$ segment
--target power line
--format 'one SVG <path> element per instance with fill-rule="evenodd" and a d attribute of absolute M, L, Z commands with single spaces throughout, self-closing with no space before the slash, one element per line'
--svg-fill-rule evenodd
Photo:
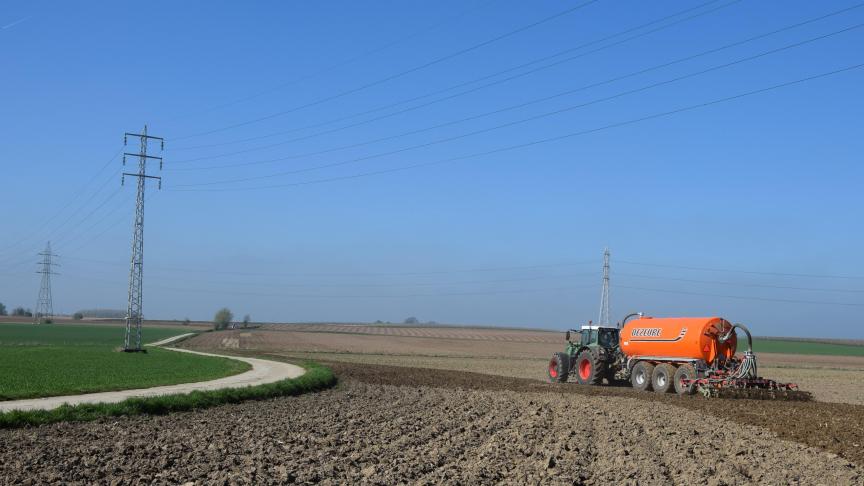
<path fill-rule="evenodd" d="M 714 297 L 729 298 L 734 299 L 758 301 L 777 302 L 801 304 L 830 305 L 864 307 L 864 303 L 850 303 L 838 302 L 816 301 L 792 299 L 769 298 L 718 294 L 683 291 L 664 289 L 651 288 L 628 286 L 616 285 L 617 288 L 639 290 L 655 292 Z"/>
<path fill-rule="evenodd" d="M 425 63 L 397 73 L 386 76 L 354 88 L 285 110 L 268 115 L 222 127 L 179 137 L 172 137 L 172 141 L 185 139 L 207 135 L 260 122 L 324 103 L 374 87 L 402 77 L 465 54 L 513 36 L 581 9 L 599 1 L 597 0 L 589 0 L 537 21 L 479 43 L 457 51 L 434 59 Z"/>
<path fill-rule="evenodd" d="M 490 0 L 472 6 L 427 27 L 398 38 L 352 57 L 313 72 L 250 95 L 204 109 L 197 112 L 203 114 L 255 99 L 260 97 L 286 88 L 335 70 L 384 51 L 429 32 L 433 32 L 445 25 L 464 16 L 469 13 L 492 4 L 496 0 Z M 170 121 L 187 117 L 197 113 L 189 113 L 185 115 L 163 120 L 161 121 Z"/>
<path fill-rule="evenodd" d="M 567 139 L 639 123 L 699 109 L 795 85 L 858 69 L 864 67 L 862 63 L 823 73 L 778 84 L 763 88 L 680 108 L 606 125 L 599 127 L 536 140 L 471 154 L 432 161 L 355 174 L 292 183 L 236 188 L 228 188 L 168 189 L 177 192 L 208 192 L 241 191 L 282 188 L 326 183 L 354 179 L 398 172 L 445 163 L 470 159 Z"/>
<path fill-rule="evenodd" d="M 62 233 L 57 240 L 61 242 L 60 248 L 66 248 L 69 243 L 87 235 L 90 230 L 94 229 L 103 222 L 110 216 L 126 206 L 122 205 L 115 205 L 112 209 L 107 212 L 95 223 L 86 230 L 82 230 L 83 224 L 94 214 L 117 196 L 122 191 L 119 189 L 112 193 L 89 213 L 75 224 L 69 232 Z M 5 264 L 8 270 L 18 268 L 26 264 L 30 260 L 27 258 L 18 260 L 17 263 L 12 263 L 12 257 L 6 257 Z M 71 219 L 67 219 L 61 226 L 54 229 L 49 236 L 53 235 L 58 232 L 62 226 L 72 221 Z M 70 253 L 74 253 L 80 250 L 85 245 L 83 245 Z M 87 239 L 87 243 L 96 238 Z M 102 236 L 103 232 L 95 236 Z"/>
<path fill-rule="evenodd" d="M 78 198 L 90 185 L 121 153 L 123 149 L 119 149 L 104 165 L 103 164 L 90 179 L 77 190 L 73 192 L 72 196 L 61 208 L 27 236 L 19 239 L 14 243 L 3 248 L 0 251 L 5 251 L 20 243 L 36 236 L 75 202 Z M 70 218 L 74 216 L 81 208 L 71 214 Z M 84 206 L 92 199 L 92 195 L 84 204 Z"/>
<path fill-rule="evenodd" d="M 180 292 L 189 292 L 196 293 L 236 295 L 264 297 L 289 298 L 347 299 L 382 298 L 413 298 L 459 296 L 484 295 L 514 294 L 571 290 L 596 287 L 594 285 L 572 286 L 544 288 L 499 290 L 481 291 L 451 292 L 401 294 L 370 294 L 366 295 L 360 294 L 296 294 L 252 292 L 232 290 L 207 289 L 152 285 L 148 284 L 148 288 Z M 88 280 L 99 281 L 114 285 L 118 282 L 108 280 L 88 277 L 81 277 Z"/>
<path fill-rule="evenodd" d="M 313 283 L 307 280 L 302 283 L 280 282 L 270 282 L 257 279 L 253 282 L 244 282 L 233 279 L 225 283 L 233 286 L 248 287 L 255 287 L 271 289 L 296 288 L 385 288 L 418 287 L 445 287 L 482 284 L 531 282 L 564 279 L 573 279 L 585 277 L 598 277 L 596 272 L 576 273 L 504 278 L 437 281 L 429 282 L 423 281 L 401 282 L 390 282 L 384 283 L 367 281 L 346 283 Z M 148 278 L 158 281 L 169 281 L 173 283 L 179 282 L 193 284 L 212 283 L 215 279 L 205 277 L 193 278 L 184 278 L 173 275 L 154 275 L 150 273 Z M 95 272 L 88 267 L 79 273 L 89 275 L 105 275 L 105 272 Z M 113 276 L 114 272 L 108 274 Z"/>
<path fill-rule="evenodd" d="M 92 231 L 94 230 L 107 220 L 111 216 L 116 214 L 121 210 L 128 208 L 128 204 L 121 203 L 116 205 L 109 211 L 102 215 L 102 217 L 85 229 L 79 232 L 73 236 L 63 241 L 62 247 L 65 248 L 72 242 L 80 238 L 93 235 Z"/>
<path fill-rule="evenodd" d="M 267 175 L 191 184 L 180 184 L 176 187 L 190 187 L 260 180 L 285 175 L 289 175 L 373 159 L 461 139 L 579 109 L 599 103 L 613 100 L 652 89 L 771 55 L 848 32 L 863 27 L 864 23 L 773 49 L 701 70 L 619 93 L 502 124 L 394 150 L 347 160 L 310 167 L 279 172 Z M 189 170 L 216 169 L 254 165 L 292 159 L 307 157 L 403 137 L 519 108 L 546 101 L 590 88 L 599 86 L 698 57 L 702 55 L 741 44 L 737 42 L 718 49 L 714 49 L 639 71 L 548 96 L 465 118 L 403 133 L 349 145 L 315 152 L 260 161 L 190 168 L 177 170 Z"/>
<path fill-rule="evenodd" d="M 688 270 L 707 271 L 737 273 L 758 275 L 779 276 L 801 277 L 810 278 L 857 279 L 864 279 L 864 276 L 838 275 L 817 274 L 803 273 L 791 273 L 758 271 L 735 269 L 729 269 L 705 267 L 663 264 L 640 262 L 622 260 L 618 263 L 633 265 L 654 267 L 683 269 Z M 856 66 L 861 68 L 864 64 Z"/>
<path fill-rule="evenodd" d="M 440 94 L 483 81 L 573 52 L 593 45 L 598 44 L 693 11 L 714 3 L 720 0 L 713 0 L 708 2 L 601 38 L 513 67 L 438 90 L 397 102 L 319 123 L 252 137 L 232 141 L 177 148 L 171 150 L 189 150 L 248 142 L 323 126 L 329 125 L 361 116 L 374 113 Z M 300 137 L 263 147 L 266 148 L 307 139 L 356 127 L 422 108 L 507 82 L 605 50 L 720 10 L 738 3 L 742 0 L 734 0 L 716 8 L 698 13 L 645 32 L 640 33 L 590 51 L 543 66 L 441 98 L 352 124 Z M 200 159 L 188 159 L 174 163 L 188 163 Z M 234 152 L 233 155 L 245 152 Z M 843 12 L 839 11 L 828 16 Z"/>
<path fill-rule="evenodd" d="M 462 273 L 491 272 L 517 270 L 526 270 L 597 264 L 596 260 L 575 262 L 564 262 L 547 264 L 514 266 L 482 267 L 463 269 L 445 270 L 422 272 L 417 271 L 407 272 L 363 272 L 347 273 L 343 272 L 335 273 L 278 273 L 244 272 L 213 270 L 165 266 L 154 266 L 150 268 L 165 270 L 194 273 L 251 276 L 296 277 L 358 277 L 443 275 Z M 124 263 L 77 257 L 64 257 L 68 259 L 110 265 L 124 265 Z"/>
<path fill-rule="evenodd" d="M 72 231 L 80 229 L 82 224 L 93 216 L 97 212 L 121 193 L 123 189 L 118 188 L 88 213 L 75 224 L 72 227 Z M 63 241 L 65 236 L 68 242 L 70 233 L 64 233 L 57 241 Z M 58 232 L 60 227 L 57 227 L 52 233 L 52 235 Z M 63 225 L 72 221 L 70 218 Z"/>
<path fill-rule="evenodd" d="M 676 281 L 692 283 L 696 283 L 742 287 L 764 288 L 790 290 L 813 291 L 851 293 L 864 293 L 864 289 L 823 288 L 815 287 L 806 287 L 760 284 L 722 281 L 704 280 L 657 276 L 616 272 L 615 275 L 627 276 L 637 278 Z"/>

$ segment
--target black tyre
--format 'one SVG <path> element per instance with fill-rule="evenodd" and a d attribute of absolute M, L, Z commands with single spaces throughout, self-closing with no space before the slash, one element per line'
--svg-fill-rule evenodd
<path fill-rule="evenodd" d="M 657 393 L 665 393 L 670 392 L 674 389 L 673 385 L 674 381 L 673 377 L 676 371 L 675 367 L 668 363 L 661 363 L 654 368 L 652 375 L 652 388 Z"/>
<path fill-rule="evenodd" d="M 570 361 L 569 357 L 566 353 L 558 352 L 553 354 L 548 365 L 547 372 L 550 383 L 551 382 L 563 383 L 567 381 L 569 373 Z"/>
<path fill-rule="evenodd" d="M 681 380 L 691 380 L 697 378 L 697 373 L 695 367 L 689 364 L 684 364 L 677 369 L 674 375 L 673 380 L 675 392 L 681 395 L 691 395 L 695 393 L 696 387 L 692 384 L 685 385 Z"/>
<path fill-rule="evenodd" d="M 644 361 L 640 361 L 635 364 L 631 372 L 631 383 L 634 389 L 641 391 L 648 391 L 652 389 L 652 378 L 654 367 L 652 364 Z"/>
<path fill-rule="evenodd" d="M 576 373 L 578 383 L 585 385 L 601 385 L 603 378 L 606 374 L 606 368 L 605 363 L 598 362 L 592 352 L 588 350 L 585 350 L 578 355 L 574 370 Z"/>

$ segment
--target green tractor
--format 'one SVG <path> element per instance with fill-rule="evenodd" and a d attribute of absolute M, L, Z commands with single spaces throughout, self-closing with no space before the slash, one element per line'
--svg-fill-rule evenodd
<path fill-rule="evenodd" d="M 576 379 L 579 384 L 592 385 L 601 385 L 604 379 L 611 385 L 627 377 L 619 376 L 624 368 L 623 364 L 624 358 L 619 348 L 619 329 L 615 327 L 596 326 L 588 324 L 579 330 L 570 329 L 564 334 L 567 341 L 565 351 L 554 353 L 548 365 L 548 377 L 551 382 L 567 382 L 570 374 L 575 373 Z"/>

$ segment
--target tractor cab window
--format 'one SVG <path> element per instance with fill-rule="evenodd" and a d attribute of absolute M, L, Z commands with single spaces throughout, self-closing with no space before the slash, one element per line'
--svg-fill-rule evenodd
<path fill-rule="evenodd" d="M 583 346 L 587 346 L 592 343 L 592 335 L 591 337 L 592 332 L 596 334 L 596 331 L 592 331 L 584 330 L 581 333 L 581 345 Z"/>
<path fill-rule="evenodd" d="M 602 330 L 599 335 L 599 345 L 606 348 L 613 347 L 617 344 L 618 336 L 617 330 L 611 329 L 606 330 Z"/>

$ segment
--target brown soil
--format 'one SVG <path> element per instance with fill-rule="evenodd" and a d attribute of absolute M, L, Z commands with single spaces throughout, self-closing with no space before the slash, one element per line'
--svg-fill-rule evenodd
<path fill-rule="evenodd" d="M 280 330 L 238 330 L 204 334 L 185 342 L 182 346 L 205 350 L 219 349 L 264 351 L 295 354 L 304 353 L 313 360 L 322 357 L 333 360 L 462 370 L 526 378 L 545 379 L 545 364 L 551 354 L 563 348 L 563 334 L 539 331 L 452 328 L 389 327 L 315 324 L 270 326 Z M 810 356 L 762 353 L 758 355 L 762 375 L 780 381 L 796 383 L 804 390 L 810 391 L 818 401 L 864 404 L 864 357 Z M 378 336 L 372 332 L 391 333 Z M 348 331 L 332 332 L 344 328 Z"/>
<path fill-rule="evenodd" d="M 0 483 L 135 484 L 185 483 L 252 484 L 314 483 L 333 484 L 499 484 L 864 484 L 864 404 L 706 399 L 635 391 L 628 387 L 588 387 L 540 382 L 545 360 L 561 343 L 516 339 L 511 333 L 497 340 L 493 331 L 460 329 L 458 335 L 405 335 L 411 328 L 397 335 L 341 334 L 309 329 L 301 331 L 243 330 L 205 334 L 185 342 L 184 346 L 257 354 L 266 349 L 278 356 L 310 357 L 330 364 L 341 380 L 338 388 L 315 394 L 240 404 L 166 416 L 105 419 L 93 423 L 61 424 L 0 432 Z M 831 386 L 861 391 L 861 368 L 854 363 L 821 362 L 805 369 L 789 367 L 777 360 L 768 371 L 794 374 L 817 383 L 833 372 L 846 374 Z"/>
<path fill-rule="evenodd" d="M 694 396 L 683 397 L 676 395 L 639 392 L 629 387 L 587 386 L 542 383 L 535 380 L 496 376 L 470 372 L 420 369 L 363 364 L 359 365 L 331 362 L 329 366 L 340 376 L 368 383 L 485 390 L 571 394 L 605 397 L 624 397 L 661 404 L 666 407 L 679 407 L 714 416 L 743 425 L 751 425 L 768 429 L 782 438 L 830 451 L 864 466 L 864 406 L 834 403 L 707 399 Z"/>
<path fill-rule="evenodd" d="M 690 400 L 693 410 L 672 405 L 667 398 L 635 400 L 621 390 L 544 385 L 534 381 L 446 371 L 335 363 L 342 380 L 338 388 L 321 393 L 242 404 L 168 416 L 113 419 L 84 424 L 58 424 L 30 429 L 0 431 L 0 475 L 5 483 L 157 483 L 276 484 L 290 482 L 334 484 L 489 484 L 493 483 L 600 484 L 862 484 L 861 467 L 823 451 L 778 438 L 760 427 L 729 425 L 732 414 L 722 415 L 710 402 Z M 794 409 L 784 408 L 774 419 L 791 423 L 796 417 Z M 761 404 L 749 402 L 748 416 L 766 411 Z M 797 423 L 813 431 L 822 419 Z M 848 432 L 839 439 L 853 440 Z"/>

